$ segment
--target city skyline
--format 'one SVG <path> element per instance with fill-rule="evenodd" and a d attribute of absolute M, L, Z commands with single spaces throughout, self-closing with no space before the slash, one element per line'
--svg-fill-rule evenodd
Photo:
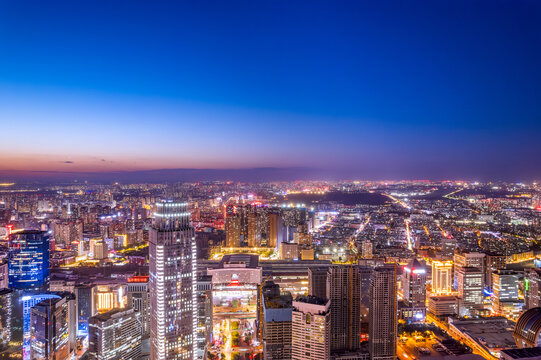
<path fill-rule="evenodd" d="M 405 5 L 394 2 L 362 3 L 297 2 L 257 4 L 243 2 L 203 4 L 158 2 L 150 6 L 141 2 L 115 2 L 97 6 L 61 1 L 29 6 L 10 1 L 0 6 L 0 45 L 7 55 L 0 59 L 0 117 L 4 136 L 0 144 L 0 179 L 26 180 L 93 177 L 111 180 L 131 172 L 176 169 L 216 170 L 222 173 L 208 177 L 213 179 L 242 178 L 235 170 L 288 169 L 288 176 L 260 172 L 249 179 L 289 180 L 298 179 L 450 179 L 527 181 L 541 178 L 541 169 L 535 156 L 541 152 L 538 136 L 541 130 L 537 102 L 541 90 L 540 49 L 535 45 L 540 33 L 541 5 L 534 2 L 457 2 L 450 4 L 419 2 Z"/>

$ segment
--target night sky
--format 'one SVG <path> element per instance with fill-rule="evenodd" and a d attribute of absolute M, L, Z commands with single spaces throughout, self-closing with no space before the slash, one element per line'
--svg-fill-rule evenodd
<path fill-rule="evenodd" d="M 206 169 L 293 168 L 294 177 L 381 179 L 421 179 L 522 180 L 541 179 L 541 1 L 525 1 L 291 1 L 37 1 L 0 1 L 0 176 L 43 171 L 70 172 L 106 172 L 185 168 Z"/>

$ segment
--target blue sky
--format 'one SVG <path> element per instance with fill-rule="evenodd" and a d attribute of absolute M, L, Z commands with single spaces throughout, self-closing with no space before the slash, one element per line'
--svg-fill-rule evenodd
<path fill-rule="evenodd" d="M 348 177 L 375 178 L 541 178 L 541 122 L 539 108 L 541 89 L 541 3 L 534 1 L 377 1 L 229 1 L 186 2 L 138 1 L 53 1 L 2 1 L 0 5 L 0 120 L 4 134 L 25 134 L 21 136 L 2 136 L 0 143 L 0 170 L 108 171 L 182 168 L 315 167 Z"/>

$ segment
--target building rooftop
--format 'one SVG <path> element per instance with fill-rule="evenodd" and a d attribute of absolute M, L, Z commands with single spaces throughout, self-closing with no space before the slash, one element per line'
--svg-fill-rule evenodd
<path fill-rule="evenodd" d="M 231 265 L 242 265 L 247 268 L 258 268 L 259 257 L 258 255 L 244 254 L 226 254 L 221 259 L 219 267 L 222 268 L 231 267 Z"/>
<path fill-rule="evenodd" d="M 294 300 L 297 302 L 302 302 L 316 305 L 320 305 L 323 306 L 327 304 L 328 300 L 316 296 L 310 295 L 300 295 Z"/>
<path fill-rule="evenodd" d="M 126 313 L 130 313 L 134 311 L 133 308 L 117 308 L 101 314 L 96 315 L 91 318 L 93 318 L 99 321 L 103 322 L 113 319 L 111 318 L 119 317 L 121 314 Z"/>
<path fill-rule="evenodd" d="M 526 358 L 541 357 L 541 347 L 531 347 L 533 348 L 514 349 L 510 349 L 502 350 L 501 352 L 511 358 L 516 359 Z"/>

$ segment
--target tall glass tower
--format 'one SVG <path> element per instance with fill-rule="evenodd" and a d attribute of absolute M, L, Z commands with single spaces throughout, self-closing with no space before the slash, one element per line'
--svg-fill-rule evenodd
<path fill-rule="evenodd" d="M 24 230 L 15 232 L 9 236 L 9 263 L 8 267 L 9 281 L 9 287 L 13 289 L 26 289 L 47 290 L 49 278 L 49 233 L 36 230 Z"/>
<path fill-rule="evenodd" d="M 150 300 L 150 328 L 151 360 L 194 359 L 194 353 L 195 331 L 197 327 L 196 284 L 197 280 L 196 271 L 196 246 L 193 229 L 190 225 L 187 203 L 168 201 L 163 201 L 156 204 L 157 210 L 150 233 L 149 249 L 150 259 L 150 276 L 149 280 Z"/>

